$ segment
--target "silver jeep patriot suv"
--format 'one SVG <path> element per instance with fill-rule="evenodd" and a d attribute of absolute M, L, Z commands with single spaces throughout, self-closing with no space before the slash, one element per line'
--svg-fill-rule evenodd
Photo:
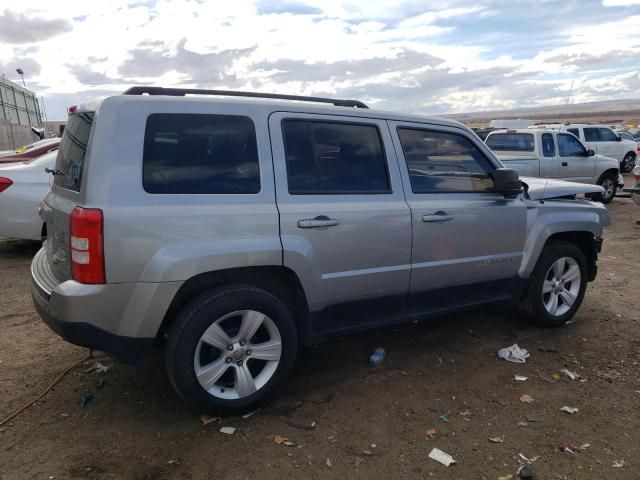
<path fill-rule="evenodd" d="M 552 180 L 520 179 L 514 170 L 505 169 L 483 142 L 465 126 L 450 120 L 376 111 L 357 101 L 237 92 L 134 87 L 120 95 L 72 107 L 57 158 L 52 189 L 39 208 L 49 238 L 32 262 L 32 295 L 37 312 L 54 331 L 72 343 L 109 352 L 116 358 L 132 364 L 142 360 L 155 344 L 164 345 L 167 374 L 176 391 L 190 404 L 205 412 L 239 413 L 251 410 L 271 396 L 292 371 L 299 345 L 315 342 L 332 335 L 390 324 L 491 302 L 506 301 L 523 308 L 534 322 L 547 327 L 561 326 L 577 312 L 589 281 L 594 279 L 603 230 L 610 222 L 606 209 L 578 194 L 603 192 L 600 187 Z"/>

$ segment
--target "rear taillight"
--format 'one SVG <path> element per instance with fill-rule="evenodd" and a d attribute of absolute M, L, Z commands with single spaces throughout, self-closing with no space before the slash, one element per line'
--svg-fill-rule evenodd
<path fill-rule="evenodd" d="M 11 179 L 3 177 L 0 177 L 0 192 L 3 192 L 13 184 L 13 182 Z"/>
<path fill-rule="evenodd" d="M 70 245 L 72 278 L 80 283 L 87 284 L 105 284 L 104 252 L 103 245 L 103 212 L 99 209 L 89 209 L 77 207 L 71 212 L 70 221 Z"/>

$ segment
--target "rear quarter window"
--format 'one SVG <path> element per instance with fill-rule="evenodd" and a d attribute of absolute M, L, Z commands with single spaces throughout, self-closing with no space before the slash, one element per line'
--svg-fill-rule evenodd
<path fill-rule="evenodd" d="M 145 130 L 143 158 L 143 187 L 146 192 L 154 194 L 254 194 L 260 192 L 260 177 L 255 128 L 252 119 L 242 116 L 204 114 L 153 114 L 148 117 Z"/>
<path fill-rule="evenodd" d="M 495 133 L 497 134 L 492 134 L 487 138 L 486 143 L 489 148 L 495 151 L 513 151 L 534 152 L 534 135 L 526 133 Z"/>
<path fill-rule="evenodd" d="M 70 115 L 65 129 L 62 138 L 56 161 L 56 169 L 63 173 L 59 175 L 55 175 L 54 179 L 54 183 L 63 188 L 74 191 L 79 192 L 81 187 L 86 152 L 90 134 L 94 119 L 94 112 L 82 112 Z"/>

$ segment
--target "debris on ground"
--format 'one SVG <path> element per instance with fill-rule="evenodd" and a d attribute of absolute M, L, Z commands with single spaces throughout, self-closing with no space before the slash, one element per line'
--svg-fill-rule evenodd
<path fill-rule="evenodd" d="M 571 446 L 566 445 L 568 446 L 561 446 L 560 449 L 561 452 L 575 454 L 575 453 L 574 449 L 577 448 L 571 445 Z"/>
<path fill-rule="evenodd" d="M 539 376 L 540 379 L 548 383 L 555 383 L 556 380 L 553 378 L 543 373 L 540 373 Z"/>
<path fill-rule="evenodd" d="M 566 406 L 564 406 L 559 410 L 570 414 L 576 414 L 579 410 L 578 408 L 574 407 Z"/>
<path fill-rule="evenodd" d="M 95 371 L 98 373 L 105 373 L 112 367 L 102 364 L 101 362 L 97 362 L 95 365 Z"/>
<path fill-rule="evenodd" d="M 517 421 L 517 426 L 520 427 L 526 427 L 528 426 L 528 422 L 524 421 L 519 421 L 518 423 Z"/>
<path fill-rule="evenodd" d="M 179 464 L 178 460 L 174 459 L 170 459 L 167 463 L 169 465 L 179 465 Z"/>
<path fill-rule="evenodd" d="M 497 480 L 513 480 L 513 476 L 512 474 L 508 474 L 508 475 L 498 477 Z"/>
<path fill-rule="evenodd" d="M 287 418 L 287 424 L 292 427 L 295 428 L 308 431 L 314 430 L 316 426 L 316 421 L 307 421 L 299 419 L 291 418 Z"/>
<path fill-rule="evenodd" d="M 497 437 L 492 437 L 488 439 L 490 442 L 495 443 L 503 443 L 504 441 L 504 436 L 500 437 L 499 437 L 495 436 Z"/>
<path fill-rule="evenodd" d="M 277 445 L 282 445 L 291 447 L 296 446 L 295 442 L 291 441 L 286 437 L 278 435 L 277 434 L 274 438 L 274 443 L 279 444 Z"/>
<path fill-rule="evenodd" d="M 521 466 L 520 466 L 517 472 L 518 477 L 522 480 L 532 480 L 533 478 L 533 468 L 531 464 L 526 464 Z"/>
<path fill-rule="evenodd" d="M 543 414 L 539 413 L 531 412 L 533 413 L 528 413 L 524 416 L 528 422 L 542 422 L 546 419 L 545 418 Z"/>
<path fill-rule="evenodd" d="M 231 435 L 235 433 L 236 429 L 235 427 L 222 427 L 219 431 L 224 434 Z"/>
<path fill-rule="evenodd" d="M 326 462 L 325 462 L 327 467 L 331 468 L 332 467 L 332 463 L 330 459 L 328 458 L 326 458 Z"/>
<path fill-rule="evenodd" d="M 515 375 L 514 378 L 515 381 L 523 382 L 528 380 L 528 378 L 527 376 L 519 375 Z"/>
<path fill-rule="evenodd" d="M 452 464 L 456 463 L 452 456 L 441 450 L 436 448 L 433 448 L 428 456 L 432 459 L 448 467 Z"/>
<path fill-rule="evenodd" d="M 80 405 L 83 409 L 94 397 L 93 395 L 90 391 L 86 391 L 81 394 L 80 399 Z"/>
<path fill-rule="evenodd" d="M 369 364 L 373 367 L 375 367 L 382 363 L 386 355 L 386 352 L 384 348 L 380 347 L 377 347 L 371 355 L 369 359 Z"/>
<path fill-rule="evenodd" d="M 520 401 L 524 403 L 528 403 L 529 404 L 534 402 L 534 398 L 530 395 L 528 394 L 524 394 L 520 396 Z"/>
<path fill-rule="evenodd" d="M 526 456 L 521 453 L 519 453 L 518 456 L 528 464 L 531 464 L 538 460 L 541 456 L 539 455 L 537 455 L 531 458 L 527 458 Z"/>
<path fill-rule="evenodd" d="M 449 420 L 446 414 L 439 416 L 439 420 L 440 420 L 446 423 L 449 423 Z"/>
<path fill-rule="evenodd" d="M 560 379 L 560 375 L 558 373 L 554 373 L 553 375 L 552 373 L 552 377 L 555 381 L 559 381 Z"/>
<path fill-rule="evenodd" d="M 241 416 L 243 419 L 247 419 L 249 418 L 256 413 L 257 410 L 254 410 L 254 411 L 247 413 Z"/>
<path fill-rule="evenodd" d="M 436 430 L 434 429 L 427 429 L 426 433 L 426 437 L 427 435 L 428 439 L 432 439 L 434 438 L 436 434 Z"/>
<path fill-rule="evenodd" d="M 498 352 L 499 357 L 510 362 L 517 363 L 525 363 L 527 358 L 530 356 L 529 352 L 525 349 L 520 348 L 517 344 L 514 344 L 509 347 L 502 348 Z"/>
<path fill-rule="evenodd" d="M 612 464 L 612 467 L 615 468 L 623 468 L 626 464 L 624 460 L 614 460 Z"/>
<path fill-rule="evenodd" d="M 201 420 L 203 425 L 207 425 L 214 422 L 218 422 L 221 421 L 221 418 L 216 416 L 211 416 L 203 414 L 200 417 Z"/>
<path fill-rule="evenodd" d="M 579 380 L 583 382 L 587 380 L 579 374 L 571 371 L 566 368 L 564 368 L 560 370 L 560 374 L 561 373 L 568 377 L 572 380 Z"/>

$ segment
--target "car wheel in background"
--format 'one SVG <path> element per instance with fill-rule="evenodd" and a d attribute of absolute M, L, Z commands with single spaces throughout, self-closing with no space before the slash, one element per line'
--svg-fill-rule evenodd
<path fill-rule="evenodd" d="M 621 172 L 626 173 L 627 173 L 631 172 L 633 168 L 635 163 L 636 155 L 634 152 L 628 152 L 624 157 L 622 161 L 620 166 Z"/>
<path fill-rule="evenodd" d="M 603 204 L 607 204 L 611 202 L 617 193 L 618 183 L 617 176 L 613 174 L 604 175 L 599 181 L 598 185 L 602 187 L 605 191 L 604 193 L 600 194 L 596 194 L 591 197 L 596 201 L 602 202 Z"/>
<path fill-rule="evenodd" d="M 216 414 L 240 414 L 254 410 L 270 398 L 289 375 L 293 367 L 297 352 L 297 333 L 293 316 L 285 304 L 276 297 L 261 289 L 250 286 L 232 286 L 216 289 L 202 294 L 186 306 L 180 313 L 170 331 L 165 354 L 165 365 L 170 381 L 184 400 L 201 412 Z"/>
<path fill-rule="evenodd" d="M 575 314 L 583 299 L 587 283 L 587 263 L 584 255 L 580 249 L 574 244 L 562 241 L 554 241 L 545 247 L 530 278 L 529 285 L 522 303 L 523 309 L 533 322 L 542 327 L 556 327 L 564 325 Z"/>

